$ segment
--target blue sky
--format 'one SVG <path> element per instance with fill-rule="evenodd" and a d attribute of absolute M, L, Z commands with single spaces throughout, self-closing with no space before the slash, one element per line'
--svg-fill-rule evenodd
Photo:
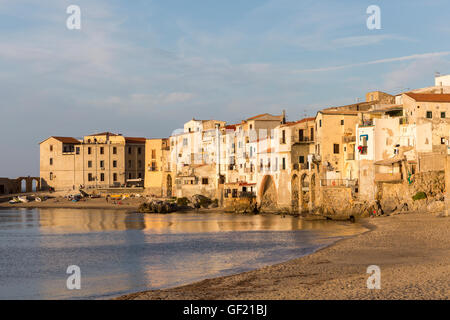
<path fill-rule="evenodd" d="M 394 94 L 406 89 L 432 85 L 434 72 L 450 73 L 450 25 L 449 21 L 450 3 L 444 0 L 418 1 L 309 1 L 295 0 L 258 1 L 254 0 L 232 1 L 194 0 L 190 1 L 98 0 L 0 0 L 0 151 L 0 176 L 39 175 L 39 142 L 51 135 L 76 136 L 107 130 L 133 136 L 164 137 L 193 117 L 201 119 L 214 118 L 234 122 L 262 112 L 279 113 L 286 108 L 289 120 L 312 116 L 321 108 L 355 102 L 370 90 L 382 90 Z M 66 8 L 73 3 L 81 7 L 82 30 L 67 30 L 66 25 Z M 381 30 L 368 30 L 366 26 L 366 8 L 374 4 L 381 7 Z"/>

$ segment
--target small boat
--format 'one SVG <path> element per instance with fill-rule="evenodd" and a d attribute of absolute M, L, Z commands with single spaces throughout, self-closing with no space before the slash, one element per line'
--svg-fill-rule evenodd
<path fill-rule="evenodd" d="M 17 197 L 13 197 L 13 199 L 9 200 L 9 203 L 12 204 L 20 203 L 21 202 Z"/>
<path fill-rule="evenodd" d="M 42 202 L 42 199 L 40 197 L 36 197 L 35 200 L 37 202 Z"/>
<path fill-rule="evenodd" d="M 26 196 L 18 196 L 17 198 L 20 202 L 24 203 L 28 203 L 29 202 Z"/>

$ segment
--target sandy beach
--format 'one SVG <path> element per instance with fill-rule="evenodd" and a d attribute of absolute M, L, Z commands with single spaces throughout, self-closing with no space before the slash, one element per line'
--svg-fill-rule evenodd
<path fill-rule="evenodd" d="M 244 273 L 225 277 L 211 279 L 175 288 L 137 293 L 124 296 L 119 299 L 253 299 L 435 299 L 450 299 L 450 218 L 441 217 L 428 213 L 409 213 L 395 216 L 368 219 L 364 221 L 370 231 L 352 238 L 342 240 L 311 255 L 283 263 Z M 378 265 L 381 269 L 381 290 L 368 290 L 366 284 L 369 275 L 365 273 L 369 265 Z"/>

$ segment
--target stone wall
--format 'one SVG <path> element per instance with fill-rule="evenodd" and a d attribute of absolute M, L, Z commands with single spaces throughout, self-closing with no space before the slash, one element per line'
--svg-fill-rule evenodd
<path fill-rule="evenodd" d="M 327 216 L 346 215 L 350 215 L 353 206 L 352 189 L 347 187 L 321 187 L 321 202 L 319 208 L 319 213 Z"/>
<path fill-rule="evenodd" d="M 446 160 L 445 179 L 445 186 L 446 190 L 445 197 L 445 205 L 446 209 L 445 213 L 448 217 L 450 214 L 450 155 L 448 155 Z"/>

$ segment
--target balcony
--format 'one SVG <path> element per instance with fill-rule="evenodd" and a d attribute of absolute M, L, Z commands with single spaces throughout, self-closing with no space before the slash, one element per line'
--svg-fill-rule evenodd
<path fill-rule="evenodd" d="M 368 153 L 368 146 L 358 146 L 358 150 L 360 155 L 367 155 Z"/>
<path fill-rule="evenodd" d="M 374 125 L 374 121 L 371 119 L 367 120 L 363 120 L 360 126 L 363 127 L 373 126 Z"/>
<path fill-rule="evenodd" d="M 149 166 L 148 169 L 148 171 L 153 172 L 158 171 L 157 167 Z"/>
<path fill-rule="evenodd" d="M 401 173 L 397 172 L 399 173 L 376 173 L 375 176 L 375 182 L 400 182 L 402 181 L 402 177 Z"/>
<path fill-rule="evenodd" d="M 349 143 L 356 142 L 356 136 L 343 136 L 342 138 L 342 142 L 345 143 Z"/>
<path fill-rule="evenodd" d="M 292 165 L 292 169 L 295 170 L 307 170 L 308 168 L 308 164 L 306 163 L 296 163 Z"/>
<path fill-rule="evenodd" d="M 292 143 L 314 143 L 314 139 L 311 138 L 307 136 L 300 137 L 298 136 L 291 136 L 291 139 Z"/>

